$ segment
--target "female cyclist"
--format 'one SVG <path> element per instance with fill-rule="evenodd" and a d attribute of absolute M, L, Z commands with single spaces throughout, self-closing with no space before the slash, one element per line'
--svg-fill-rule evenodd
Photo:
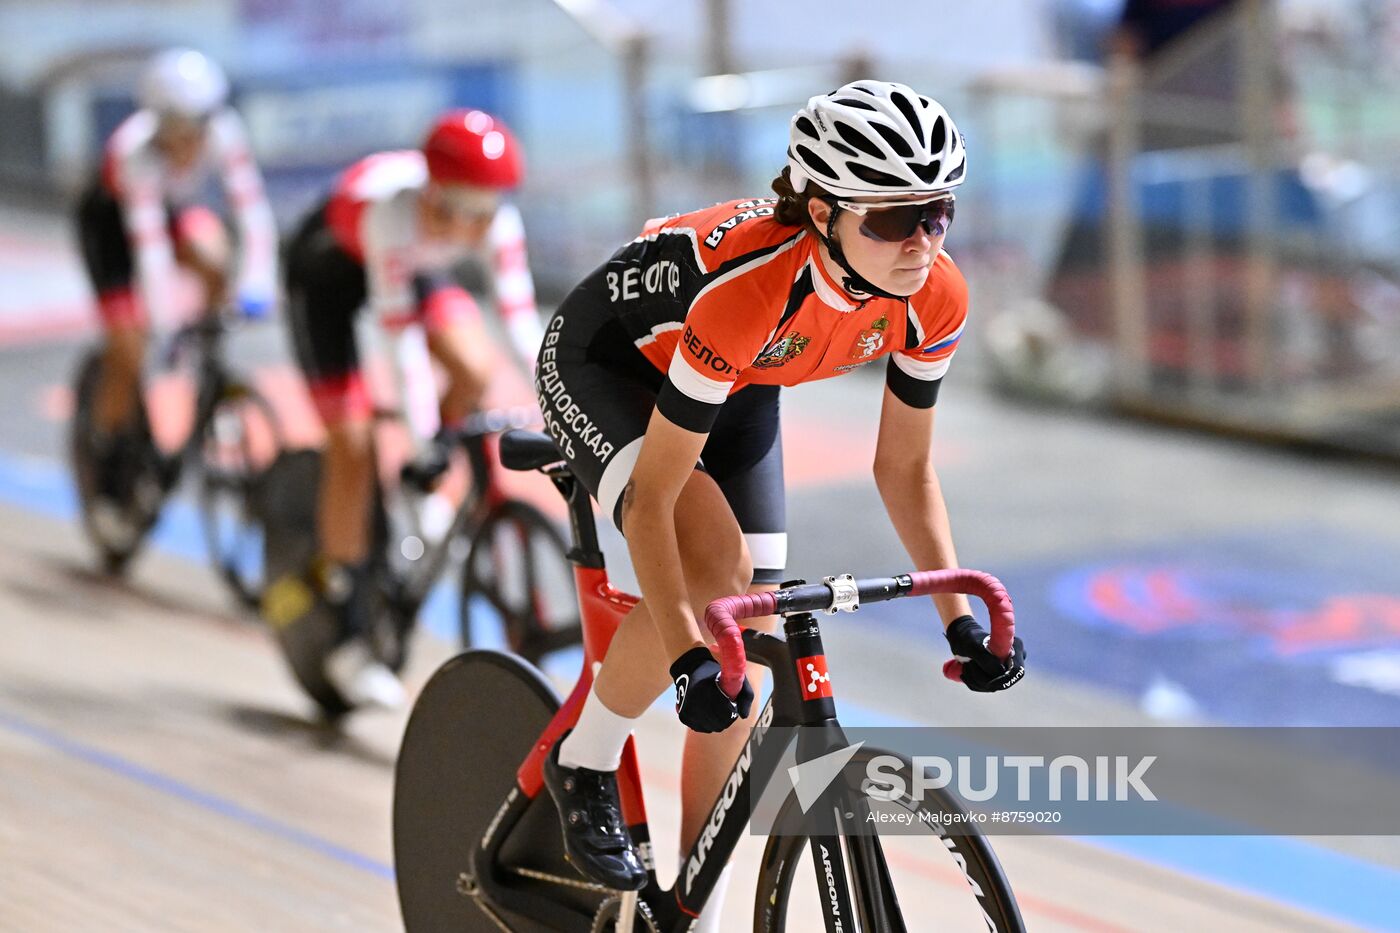
<path fill-rule="evenodd" d="M 567 855 L 586 876 L 617 889 L 637 889 L 646 877 L 619 815 L 614 774 L 634 721 L 671 681 L 675 686 L 679 719 L 689 727 L 683 770 L 682 851 L 692 843 L 748 731 L 728 726 L 749 719 L 757 682 L 746 684 L 736 698 L 722 693 L 718 668 L 695 620 L 708 601 L 723 594 L 774 588 L 785 565 L 784 497 L 778 410 L 778 387 L 837 376 L 889 355 L 874 474 L 888 512 L 917 570 L 957 566 L 949 521 L 930 455 L 937 392 L 963 329 L 968 303 L 966 283 L 942 246 L 953 216 L 953 191 L 965 178 L 964 142 L 943 106 L 903 85 L 864 79 L 812 99 L 792 118 L 787 166 L 772 184 L 777 197 L 730 202 L 653 222 L 570 294 L 548 326 L 535 377 L 546 424 L 572 468 L 625 535 L 644 600 L 621 625 L 574 729 L 557 744 L 546 763 L 546 782 L 562 814 Z M 964 683 L 976 691 L 1000 690 L 1020 680 L 1023 656 L 1019 641 L 1009 664 L 990 655 L 964 596 L 934 597 L 954 653 L 966 659 Z M 722 904 L 723 879 L 707 915 Z"/>
<path fill-rule="evenodd" d="M 521 362 L 534 360 L 541 338 L 520 213 L 502 197 L 519 184 L 524 167 L 520 147 L 503 122 L 480 110 L 453 110 L 438 118 L 419 150 L 383 152 L 363 158 L 340 175 L 328 199 L 304 220 L 289 246 L 287 266 L 288 321 L 296 356 L 328 435 L 318 509 L 318 535 L 322 552 L 307 573 L 306 584 L 337 608 L 344 640 L 325 661 L 326 676 L 351 705 L 398 706 L 404 693 L 395 675 L 374 657 L 365 639 L 369 596 L 366 575 L 373 470 L 372 403 L 361 369 L 354 322 L 362 305 L 368 305 L 376 323 L 400 342 L 395 358 L 400 370 L 429 366 L 422 356 L 406 364 L 404 358 L 426 331 L 426 350 L 448 376 L 439 412 L 436 398 L 427 399 L 429 421 L 453 426 L 477 407 L 491 375 L 490 341 L 473 298 L 449 276 L 450 265 L 472 250 L 487 254 L 499 312 Z M 449 446 L 441 433 L 415 461 L 414 478 L 426 487 L 448 466 Z M 421 434 L 430 436 L 435 425 L 417 426 Z"/>

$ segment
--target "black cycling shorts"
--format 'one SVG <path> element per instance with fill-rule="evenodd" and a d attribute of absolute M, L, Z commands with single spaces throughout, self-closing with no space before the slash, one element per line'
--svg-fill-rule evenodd
<path fill-rule="evenodd" d="M 284 262 L 287 298 L 287 316 L 296 360 L 306 376 L 318 410 L 326 423 L 369 414 L 368 394 L 363 382 L 355 329 L 356 317 L 369 296 L 365 265 L 343 249 L 326 223 L 326 210 L 324 204 L 304 220 L 288 244 Z M 445 290 L 461 291 L 446 272 L 420 272 L 412 278 L 416 306 L 422 311 L 432 297 Z"/>
<path fill-rule="evenodd" d="M 325 221 L 325 210 L 323 206 L 306 217 L 289 242 L 284 263 L 287 299 L 286 315 L 298 364 L 311 382 L 340 379 L 359 371 L 360 365 L 355 336 L 355 319 L 368 294 L 365 267 L 344 250 L 335 239 Z"/>
<path fill-rule="evenodd" d="M 621 496 L 635 463 L 664 378 L 633 344 L 611 309 L 602 269 L 591 275 L 567 297 L 548 326 L 536 369 L 536 388 L 546 427 L 570 466 L 619 529 Z M 715 479 L 742 529 L 754 561 L 754 583 L 781 583 L 786 565 L 785 499 L 779 407 L 779 386 L 753 385 L 737 391 L 722 404 L 697 466 Z"/>

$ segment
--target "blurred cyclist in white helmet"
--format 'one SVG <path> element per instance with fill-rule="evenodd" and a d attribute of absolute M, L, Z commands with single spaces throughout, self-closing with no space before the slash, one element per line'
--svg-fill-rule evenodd
<path fill-rule="evenodd" d="M 123 436 L 136 415 L 138 385 L 150 320 L 168 326 L 175 310 L 177 266 L 191 270 L 203 287 L 203 305 L 213 309 L 234 301 L 250 316 L 266 315 L 274 301 L 277 276 L 277 237 L 274 222 L 240 117 L 227 104 L 229 83 L 221 68 L 202 53 L 189 49 L 169 49 L 152 57 L 139 86 L 139 109 L 118 126 L 106 143 L 102 165 L 77 207 L 77 223 L 82 254 L 97 300 L 106 338 L 103 373 L 94 419 L 106 467 L 100 472 L 109 486 L 120 481 Z M 230 277 L 230 252 L 223 220 L 200 200 L 211 173 L 221 178 L 228 209 L 236 219 L 240 257 L 236 277 Z M 121 499 L 121 489 L 105 489 L 108 499 Z"/>

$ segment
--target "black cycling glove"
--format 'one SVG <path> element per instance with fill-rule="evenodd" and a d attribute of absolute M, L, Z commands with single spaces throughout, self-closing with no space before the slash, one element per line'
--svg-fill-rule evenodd
<path fill-rule="evenodd" d="M 1021 638 L 1014 637 L 1010 660 L 1004 662 L 987 649 L 989 635 L 972 616 L 962 616 L 951 622 L 945 633 L 953 653 L 962 663 L 961 680 L 968 688 L 976 692 L 996 692 L 1011 687 L 1023 677 L 1025 653 Z"/>
<path fill-rule="evenodd" d="M 676 688 L 676 710 L 679 718 L 689 728 L 697 732 L 722 732 L 738 719 L 749 715 L 754 699 L 754 692 L 746 677 L 737 697 L 731 698 L 720 687 L 719 680 L 721 665 L 715 659 L 708 648 L 698 646 L 691 649 L 674 661 L 670 667 L 670 673 Z"/>

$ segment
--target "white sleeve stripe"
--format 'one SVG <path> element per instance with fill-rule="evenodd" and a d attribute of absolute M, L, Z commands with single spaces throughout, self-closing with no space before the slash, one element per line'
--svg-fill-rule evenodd
<path fill-rule="evenodd" d="M 932 361 L 915 359 L 901 353 L 897 353 L 892 356 L 895 365 L 908 376 L 923 381 L 934 381 L 942 378 L 950 367 L 952 355 L 940 360 Z"/>
<path fill-rule="evenodd" d="M 915 339 L 913 343 L 914 347 L 922 346 L 926 337 L 926 333 L 921 320 L 917 312 L 911 306 L 907 306 L 907 317 L 914 330 Z"/>
<path fill-rule="evenodd" d="M 649 234 L 635 238 L 634 242 L 654 241 L 662 236 L 673 235 L 682 235 L 688 238 L 691 245 L 698 268 L 702 271 L 706 271 L 706 267 L 700 251 L 698 239 L 696 232 L 693 228 L 675 227 L 661 229 Z"/>
<path fill-rule="evenodd" d="M 803 238 L 800 234 L 782 244 L 777 248 L 737 267 L 707 283 L 692 299 L 690 307 L 694 308 L 708 292 L 735 278 L 776 259 L 794 247 Z"/>
<path fill-rule="evenodd" d="M 698 402 L 715 405 L 723 403 L 728 396 L 733 381 L 724 381 L 712 379 L 696 372 L 684 358 L 679 348 L 668 370 L 668 379 L 686 396 Z"/>
<path fill-rule="evenodd" d="M 669 321 L 658 324 L 651 328 L 650 334 L 635 341 L 635 344 L 639 349 L 651 343 L 655 342 L 662 333 L 683 329 L 685 323 Z"/>

